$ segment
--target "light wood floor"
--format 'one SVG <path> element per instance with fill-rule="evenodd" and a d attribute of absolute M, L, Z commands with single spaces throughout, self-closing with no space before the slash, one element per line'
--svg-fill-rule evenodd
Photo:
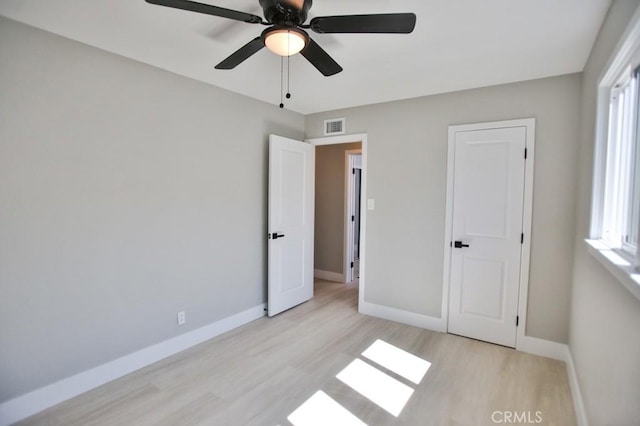
<path fill-rule="evenodd" d="M 357 314 L 357 283 L 349 285 L 317 281 L 315 299 L 273 318 L 263 318 L 61 404 L 22 422 L 26 425 L 242 425 L 291 426 L 287 417 L 318 391 L 323 392 L 367 425 L 490 425 L 504 419 L 504 411 L 528 414 L 531 421 L 542 418 L 543 424 L 568 426 L 576 423 L 564 363 L 465 338 L 434 332 Z M 366 362 L 412 388 L 413 393 L 397 418 L 393 416 L 335 377 L 356 358 Z M 364 358 L 362 353 L 378 338 L 432 363 L 418 386 Z"/>

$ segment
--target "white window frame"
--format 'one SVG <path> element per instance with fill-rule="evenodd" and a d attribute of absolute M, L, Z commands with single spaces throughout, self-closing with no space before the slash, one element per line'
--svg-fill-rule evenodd
<path fill-rule="evenodd" d="M 637 255 L 636 244 L 629 243 L 625 239 L 630 232 L 629 226 L 630 220 L 629 210 L 633 196 L 632 192 L 636 166 L 634 153 L 637 122 L 637 85 L 635 71 L 625 70 L 613 87 L 609 90 L 610 94 L 607 125 L 613 122 L 615 126 L 609 127 L 607 131 L 605 169 L 606 175 L 604 185 L 602 222 L 603 226 L 600 232 L 600 239 L 614 249 L 619 249 L 622 255 L 632 260 Z M 615 209 L 606 208 L 615 205 Z M 609 229 L 606 224 L 612 225 Z M 613 173 L 608 172 L 613 169 Z"/>
<path fill-rule="evenodd" d="M 621 164 L 611 164 L 612 156 L 608 155 L 610 133 L 609 124 L 611 114 L 616 114 L 616 108 L 611 106 L 611 99 L 628 81 L 640 64 L 640 8 L 634 15 L 609 62 L 605 72 L 599 80 L 597 108 L 593 190 L 591 224 L 589 239 L 586 240 L 590 253 L 604 265 L 630 292 L 640 300 L 640 274 L 636 267 L 640 265 L 640 251 L 635 246 L 625 243 L 622 234 L 607 233 L 603 225 L 612 218 L 603 219 L 607 212 L 606 203 L 611 203 L 611 197 L 616 198 L 621 191 L 628 191 L 631 185 L 628 175 L 619 180 L 607 182 L 606 175 L 608 167 L 619 167 Z M 625 217 L 629 209 L 623 207 L 623 213 L 612 219 L 621 223 L 628 223 Z M 632 156 L 626 153 L 620 161 L 628 162 Z M 640 161 L 637 157 L 636 162 Z"/>

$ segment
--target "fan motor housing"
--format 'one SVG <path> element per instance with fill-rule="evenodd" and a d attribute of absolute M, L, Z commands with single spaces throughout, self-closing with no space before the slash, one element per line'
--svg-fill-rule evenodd
<path fill-rule="evenodd" d="M 304 23 L 307 17 L 308 11 L 312 5 L 312 0 L 258 0 L 263 9 L 265 19 L 270 23 L 278 25 L 282 25 L 286 24 L 293 25 L 298 25 Z"/>

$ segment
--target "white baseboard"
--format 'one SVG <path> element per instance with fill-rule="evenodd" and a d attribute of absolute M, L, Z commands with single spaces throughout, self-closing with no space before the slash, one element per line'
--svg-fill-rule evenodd
<path fill-rule="evenodd" d="M 344 274 L 316 269 L 314 271 L 314 277 L 317 278 L 325 280 L 339 282 L 343 283 L 345 282 L 345 278 Z"/>
<path fill-rule="evenodd" d="M 414 313 L 389 307 L 362 301 L 359 304 L 359 311 L 360 313 L 385 319 L 430 330 L 440 332 L 446 332 L 446 322 L 441 318 L 431 317 L 426 315 Z"/>
<path fill-rule="evenodd" d="M 175 354 L 266 315 L 262 304 L 197 329 L 148 347 L 115 360 L 59 381 L 0 404 L 0 426 L 7 426 L 104 384 Z"/>
<path fill-rule="evenodd" d="M 533 337 L 527 336 L 519 336 L 516 345 L 516 350 L 536 355 L 563 361 L 566 361 L 566 353 L 568 349 L 567 345 Z"/>
<path fill-rule="evenodd" d="M 569 379 L 576 417 L 577 423 L 578 426 L 588 426 L 588 417 L 587 417 L 583 399 L 578 380 L 572 353 L 567 345 L 566 352 L 566 361 L 565 361 Z"/>
<path fill-rule="evenodd" d="M 588 426 L 588 421 L 584 404 L 577 377 L 572 355 L 568 345 L 527 336 L 518 338 L 516 349 L 520 351 L 525 352 L 558 360 L 565 362 L 570 386 L 577 423 L 578 426 Z"/>

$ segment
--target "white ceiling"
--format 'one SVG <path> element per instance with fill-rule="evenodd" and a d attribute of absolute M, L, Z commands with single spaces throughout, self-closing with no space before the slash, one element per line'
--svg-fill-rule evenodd
<path fill-rule="evenodd" d="M 331 77 L 324 77 L 299 54 L 291 58 L 291 100 L 285 100 L 286 108 L 305 114 L 341 108 L 421 96 L 582 71 L 611 0 L 315 0 L 307 20 L 316 16 L 373 13 L 414 12 L 417 16 L 416 30 L 410 35 L 310 34 L 343 68 L 343 72 Z M 149 4 L 142 0 L 0 0 L 0 15 L 127 57 L 276 105 L 280 102 L 280 59 L 265 48 L 232 71 L 214 70 L 215 65 L 261 32 L 266 27 Z M 199 0 L 203 2 L 263 16 L 257 0 Z"/>

